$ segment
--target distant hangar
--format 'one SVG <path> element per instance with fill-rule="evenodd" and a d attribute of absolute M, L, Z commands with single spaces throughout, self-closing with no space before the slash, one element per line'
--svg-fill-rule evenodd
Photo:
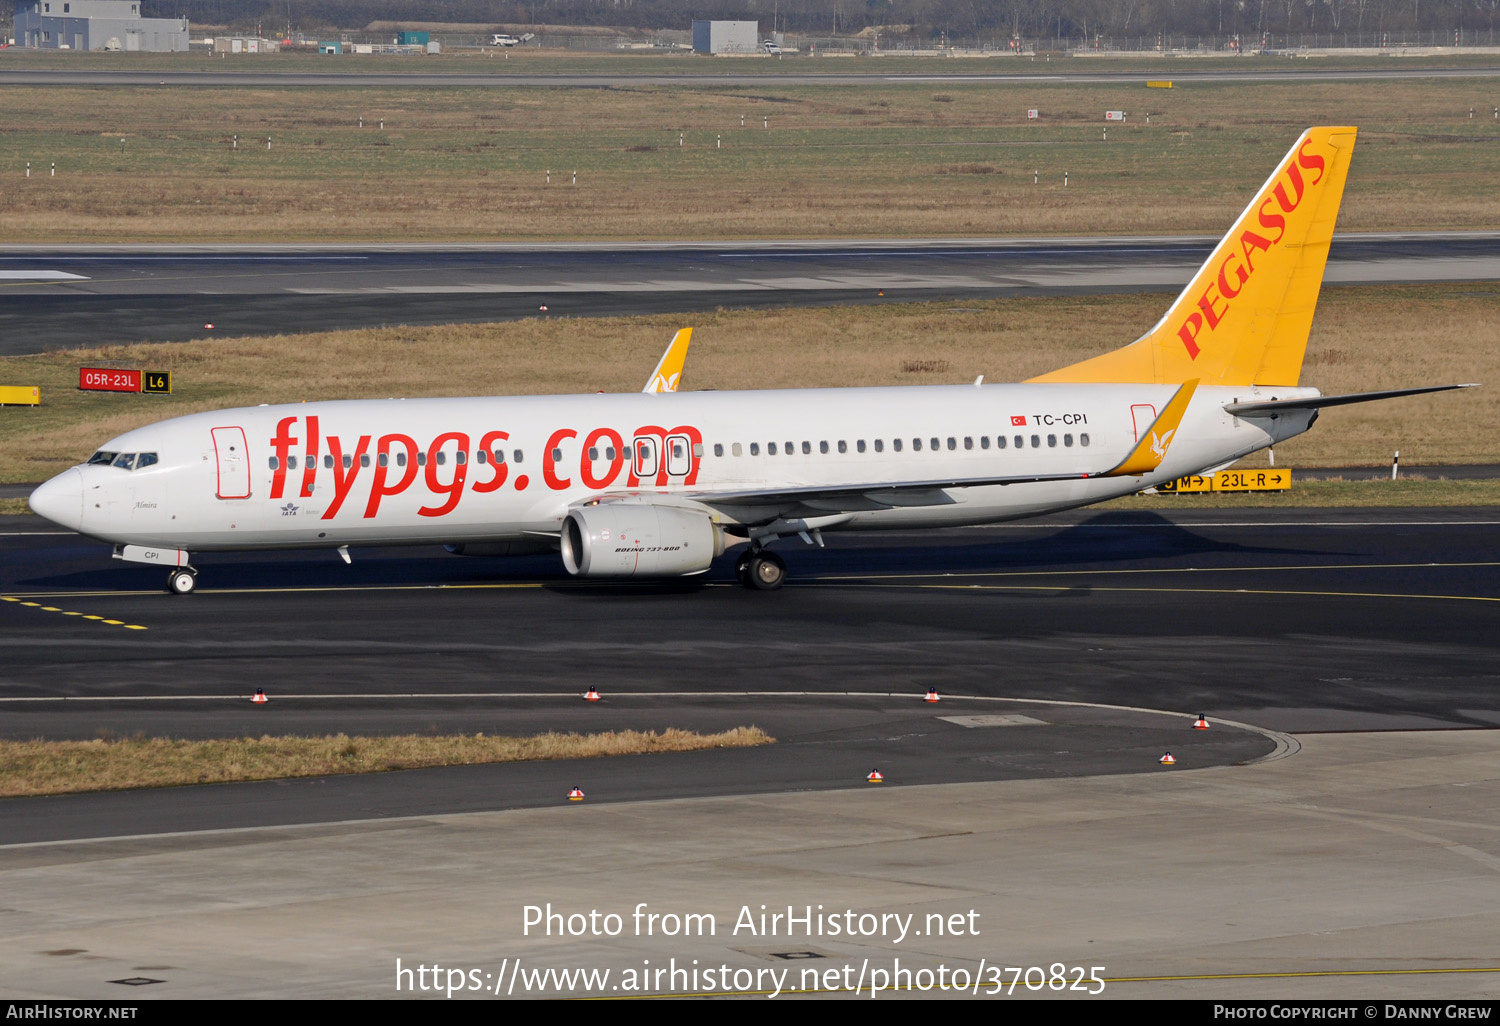
<path fill-rule="evenodd" d="M 22 0 L 16 3 L 14 17 L 15 37 L 18 45 L 35 48 L 86 50 L 114 49 L 157 52 L 184 51 L 188 49 L 188 20 L 184 18 L 142 18 L 139 0 Z"/>

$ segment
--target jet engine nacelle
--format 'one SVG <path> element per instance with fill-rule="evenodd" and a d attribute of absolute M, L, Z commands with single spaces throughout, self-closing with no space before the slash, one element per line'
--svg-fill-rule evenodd
<path fill-rule="evenodd" d="M 714 558 L 723 552 L 723 535 L 706 513 L 694 510 L 640 503 L 606 503 L 572 509 L 566 516 L 561 530 L 561 552 L 566 569 L 575 576 L 596 577 L 676 576 L 706 572 Z"/>

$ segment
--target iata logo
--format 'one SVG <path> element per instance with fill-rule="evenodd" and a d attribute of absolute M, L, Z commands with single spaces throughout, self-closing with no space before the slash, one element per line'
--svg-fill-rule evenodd
<path fill-rule="evenodd" d="M 281 508 L 281 512 L 282 516 L 295 516 L 300 508 L 290 502 Z"/>
<path fill-rule="evenodd" d="M 1317 185 L 1325 178 L 1326 162 L 1323 156 L 1305 153 L 1308 140 L 1278 173 L 1270 196 L 1261 201 L 1256 210 L 1258 227 L 1275 236 L 1269 237 L 1249 228 L 1244 229 L 1237 240 L 1238 246 L 1221 261 L 1216 278 L 1211 279 L 1197 300 L 1197 310 L 1190 313 L 1177 332 L 1190 358 L 1195 360 L 1201 351 L 1198 339 L 1205 326 L 1211 334 L 1232 311 L 1233 301 L 1244 289 L 1256 271 L 1256 251 L 1269 255 L 1271 247 L 1282 240 L 1287 230 L 1287 216 L 1297 210 L 1308 187 Z M 1315 173 L 1316 177 L 1304 179 L 1303 171 Z"/>

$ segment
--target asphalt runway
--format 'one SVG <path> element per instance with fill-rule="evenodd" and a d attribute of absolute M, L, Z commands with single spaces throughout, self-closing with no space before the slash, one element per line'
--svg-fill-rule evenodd
<path fill-rule="evenodd" d="M 1109 239 L 998 239 L 634 245 L 100 246 L 0 248 L 0 355 L 18 355 L 62 347 L 369 327 L 493 321 L 526 317 L 691 313 L 723 307 L 751 308 L 1117 292 L 1170 292 L 1181 288 L 1217 241 L 1207 236 Z M 1336 236 L 1324 280 L 1333 285 L 1500 280 L 1500 232 L 1444 232 Z"/>
<path fill-rule="evenodd" d="M 637 73 L 535 74 L 507 70 L 502 61 L 489 73 L 436 72 L 377 73 L 364 70 L 337 72 L 261 72 L 242 69 L 219 71 L 134 71 L 42 69 L 0 69 L 0 85 L 53 87 L 64 86 L 252 87 L 257 88 L 521 87 L 584 88 L 679 85 L 688 86 L 842 86 L 912 82 L 980 83 L 1135 83 L 1155 78 L 1200 82 L 1354 81 L 1411 78 L 1489 78 L 1500 75 L 1500 67 L 1420 68 L 1400 67 L 1336 68 L 1312 60 L 1284 61 L 1271 57 L 1210 67 L 1183 67 L 1182 61 L 1163 61 L 1159 70 L 1101 70 L 1098 64 L 1089 63 L 1089 70 L 1067 70 L 1061 60 L 1055 70 L 1027 61 L 1025 71 L 976 73 L 927 71 L 926 66 L 864 71 L 799 71 L 795 61 L 782 61 L 755 73 L 733 72 L 722 62 L 716 71 L 703 70 L 700 62 L 685 56 L 683 71 L 666 74 Z M 1011 61 L 997 58 L 990 67 L 1002 68 Z"/>
<path fill-rule="evenodd" d="M 572 582 L 552 557 L 497 560 L 452 557 L 436 549 L 355 549 L 350 567 L 324 552 L 204 555 L 198 592 L 184 599 L 164 594 L 157 569 L 111 562 L 106 547 L 28 518 L 6 518 L 0 544 L 1 734 L 10 738 L 287 733 L 578 730 L 759 725 L 781 740 L 768 748 L 631 759 L 416 771 L 389 775 L 0 802 L 0 843 L 215 828 L 555 805 L 576 784 L 598 802 L 848 787 L 876 767 L 898 785 L 1152 772 L 1166 749 L 1185 767 L 1235 765 L 1287 752 L 1286 733 L 1470 728 L 1499 726 L 1500 518 L 1492 509 L 1344 511 L 1079 512 L 1005 526 L 922 533 L 830 535 L 827 550 L 785 546 L 792 579 L 776 594 L 740 590 L 726 561 L 696 583 L 635 586 Z M 978 729 L 939 717 L 1019 714 L 1041 722 Z M 1255 728 L 1190 729 L 1194 713 Z M 591 684 L 606 696 L 597 706 L 580 699 Z M 247 701 L 257 686 L 272 697 L 264 707 Z M 920 700 L 930 686 L 944 697 L 935 707 Z"/>

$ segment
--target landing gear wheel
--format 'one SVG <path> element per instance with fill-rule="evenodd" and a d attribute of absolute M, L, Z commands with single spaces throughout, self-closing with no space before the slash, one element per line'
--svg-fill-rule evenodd
<path fill-rule="evenodd" d="M 167 583 L 167 589 L 171 594 L 184 595 L 191 593 L 194 589 L 196 584 L 196 573 L 190 569 L 179 569 L 172 571 L 169 575 Z"/>
<path fill-rule="evenodd" d="M 755 555 L 749 560 L 746 572 L 747 585 L 756 590 L 776 590 L 784 584 L 786 577 L 786 566 L 779 556 L 769 552 L 762 552 Z"/>

